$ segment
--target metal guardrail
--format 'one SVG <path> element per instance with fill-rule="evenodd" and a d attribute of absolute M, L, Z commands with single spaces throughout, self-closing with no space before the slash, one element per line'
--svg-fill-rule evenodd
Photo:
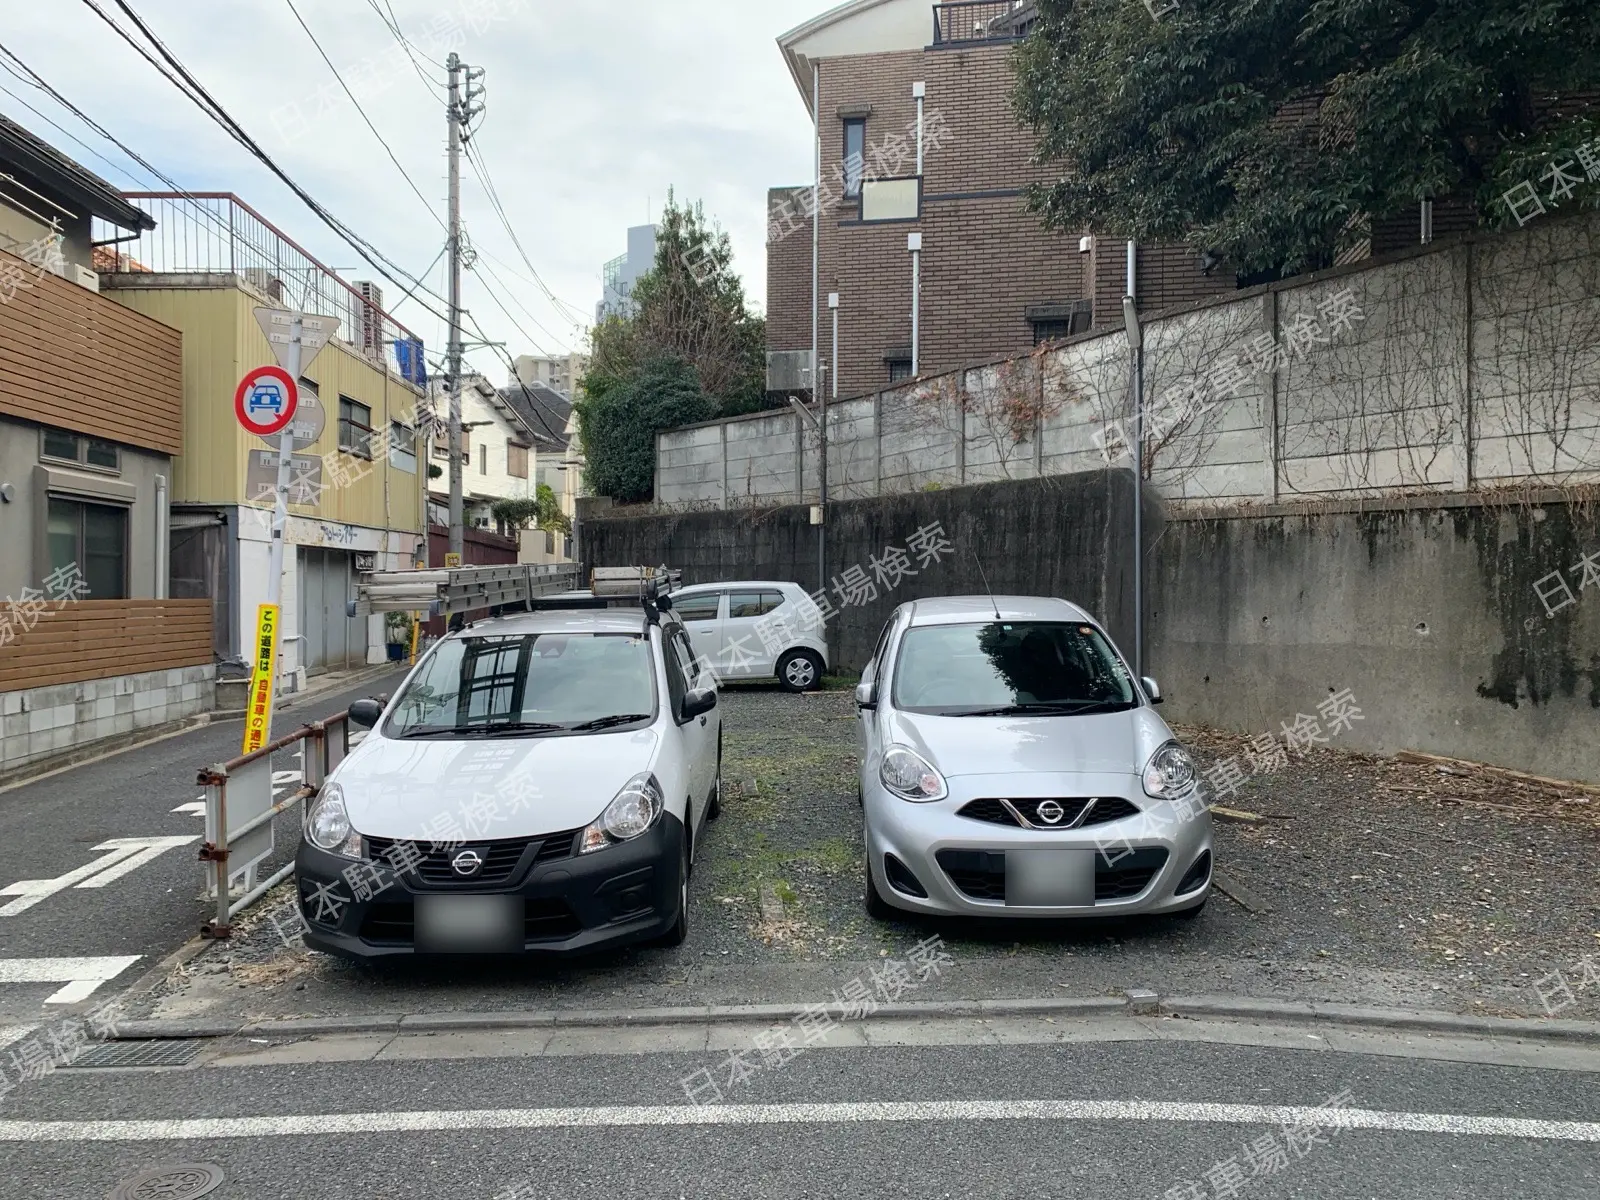
<path fill-rule="evenodd" d="M 954 2 L 934 5 L 934 45 L 1014 40 L 1023 35 L 1023 25 L 1033 17 L 1030 11 L 1034 6 L 1027 0 L 958 0 Z"/>
<path fill-rule="evenodd" d="M 205 790 L 205 840 L 198 857 L 205 867 L 207 893 L 215 895 L 215 915 L 202 925 L 202 937 L 222 939 L 231 936 L 233 918 L 294 872 L 292 859 L 262 882 L 255 879 L 256 866 L 274 850 L 273 824 L 278 815 L 316 796 L 330 773 L 349 753 L 349 714 L 341 713 L 292 731 L 254 752 L 199 771 L 198 782 Z M 301 742 L 302 784 L 281 802 L 273 800 L 272 755 Z M 234 879 L 241 879 L 238 899 L 234 899 Z"/>

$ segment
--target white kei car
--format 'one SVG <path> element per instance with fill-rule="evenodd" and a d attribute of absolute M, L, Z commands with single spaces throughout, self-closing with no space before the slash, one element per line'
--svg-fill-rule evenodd
<path fill-rule="evenodd" d="M 783 689 L 797 693 L 820 687 L 829 659 L 819 611 L 806 590 L 792 582 L 738 581 L 685 587 L 672 592 L 672 607 L 684 623 L 697 654 L 710 662 L 713 670 L 723 679 L 752 679 L 775 678 Z"/>
<path fill-rule="evenodd" d="M 675 946 L 687 936 L 689 871 L 707 822 L 719 815 L 721 730 L 714 676 L 698 664 L 682 625 L 667 604 L 576 595 L 534 601 L 534 611 L 481 620 L 435 644 L 386 705 L 366 699 L 351 706 L 350 721 L 372 730 L 335 769 L 309 809 L 295 867 L 307 946 L 343 957 L 366 959 L 428 953 L 508 953 L 550 956 L 653 940 Z"/>

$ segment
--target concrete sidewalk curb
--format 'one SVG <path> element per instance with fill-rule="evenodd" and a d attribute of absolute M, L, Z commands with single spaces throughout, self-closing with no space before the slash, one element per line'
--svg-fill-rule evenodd
<path fill-rule="evenodd" d="M 1435 1034 L 1600 1044 L 1600 1022 L 1532 1018 L 1518 1019 L 1301 1001 L 1221 996 L 1160 997 L 1153 1007 L 1149 991 L 1136 990 L 1121 997 L 1105 997 L 936 1001 L 884 1004 L 857 1021 L 1022 1017 L 1077 1017 L 1149 1015 L 1177 1018 L 1224 1018 L 1362 1029 L 1402 1029 Z M 117 1027 L 117 1040 L 248 1037 L 301 1037 L 336 1034 L 380 1033 L 385 1034 L 543 1028 L 612 1028 L 725 1024 L 787 1023 L 805 1004 L 761 1004 L 697 1006 L 606 1011 L 552 1011 L 399 1014 L 311 1017 L 238 1023 L 207 1019 L 159 1019 L 124 1021 Z"/>

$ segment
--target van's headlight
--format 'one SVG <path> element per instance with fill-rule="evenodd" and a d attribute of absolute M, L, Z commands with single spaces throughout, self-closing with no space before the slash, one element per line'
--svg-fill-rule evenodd
<path fill-rule="evenodd" d="M 936 769 L 918 754 L 903 746 L 891 746 L 885 754 L 880 770 L 880 778 L 884 786 L 894 794 L 909 801 L 920 802 L 936 801 L 945 798 L 949 792 L 944 779 Z"/>
<path fill-rule="evenodd" d="M 1185 792 L 1195 783 L 1196 773 L 1193 761 L 1187 751 L 1176 741 L 1169 741 L 1160 747 L 1151 757 L 1143 773 L 1143 784 L 1146 794 L 1152 797 L 1170 799 Z"/>
<path fill-rule="evenodd" d="M 347 812 L 342 789 L 338 783 L 328 783 L 323 789 L 312 805 L 306 820 L 305 835 L 314 846 L 327 852 L 358 859 L 362 857 L 361 836 L 353 829 Z"/>
<path fill-rule="evenodd" d="M 599 818 L 583 831 L 580 847 L 580 854 L 596 851 L 618 842 L 630 840 L 644 834 L 654 823 L 665 808 L 663 791 L 652 773 L 644 772 L 631 778 L 608 805 Z"/>

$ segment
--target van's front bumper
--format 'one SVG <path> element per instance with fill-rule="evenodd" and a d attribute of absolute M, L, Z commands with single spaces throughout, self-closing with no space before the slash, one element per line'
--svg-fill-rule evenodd
<path fill-rule="evenodd" d="M 508 897 L 506 906 L 522 915 L 521 944 L 508 947 L 509 953 L 536 956 L 571 956 L 650 940 L 666 933 L 678 920 L 680 897 L 678 875 L 684 836 L 683 823 L 666 812 L 649 831 L 637 838 L 585 855 L 549 857 L 550 849 L 540 853 L 535 837 L 510 871 L 492 881 L 443 880 L 434 856 L 432 869 L 396 871 L 380 858 L 360 862 L 302 843 L 295 862 L 304 941 L 311 948 L 347 958 L 372 959 L 417 955 L 416 904 L 438 897 Z M 470 847 L 506 849 L 506 843 L 466 843 Z"/>
<path fill-rule="evenodd" d="M 1197 801 L 1177 804 L 1147 797 L 1131 775 L 1017 775 L 950 777 L 948 799 L 930 803 L 909 803 L 888 792 L 876 778 L 863 778 L 866 850 L 873 881 L 881 898 L 894 907 L 916 912 L 987 917 L 1064 918 L 1166 913 L 1192 909 L 1208 896 L 1211 882 L 1212 833 L 1210 813 Z M 973 818 L 959 811 L 976 801 L 995 798 L 1088 797 L 1114 798 L 1133 812 L 1120 819 L 1078 828 L 1022 828 Z M 1016 851 L 1073 851 L 1080 858 L 1062 857 L 1076 865 L 1092 856 L 1093 900 L 1086 903 L 1042 905 L 1017 901 L 1015 882 L 1022 860 Z"/>

